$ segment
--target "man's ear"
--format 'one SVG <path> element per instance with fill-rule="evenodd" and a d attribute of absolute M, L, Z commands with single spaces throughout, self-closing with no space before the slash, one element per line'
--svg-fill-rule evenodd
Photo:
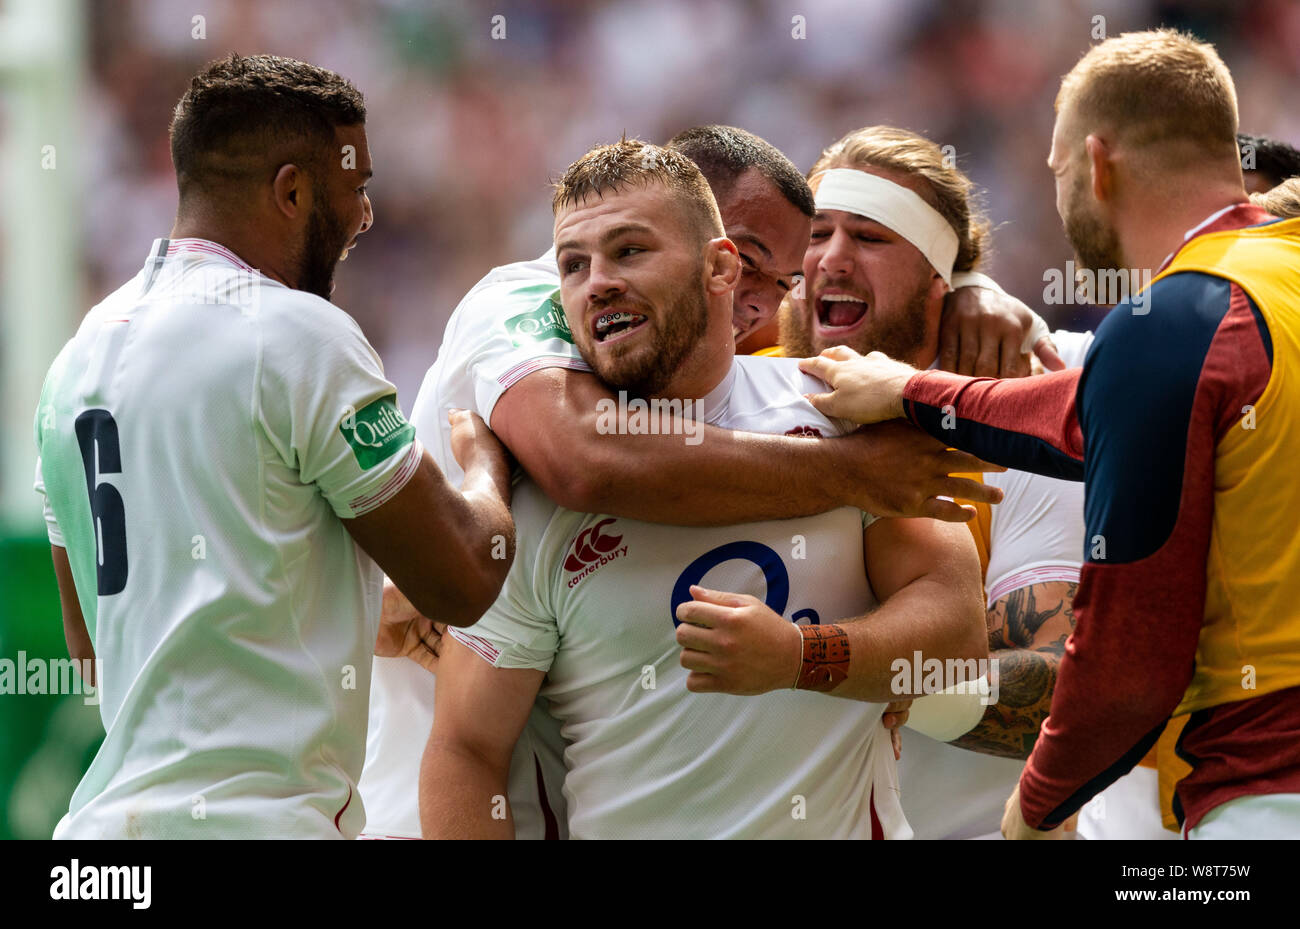
<path fill-rule="evenodd" d="M 941 306 L 948 293 L 954 289 L 942 276 L 937 270 L 934 270 L 930 280 L 930 284 L 927 295 L 927 301 L 929 305 L 937 304 Z"/>
<path fill-rule="evenodd" d="M 710 240 L 706 246 L 710 260 L 707 289 L 710 294 L 717 295 L 726 293 L 734 289 L 739 280 L 741 269 L 740 259 L 735 245 L 727 237 L 719 237 Z"/>
<path fill-rule="evenodd" d="M 305 174 L 294 164 L 285 164 L 279 168 L 273 180 L 273 198 L 275 206 L 286 218 L 293 219 L 305 214 L 311 207 L 309 185 Z"/>
<path fill-rule="evenodd" d="M 1085 138 L 1085 145 L 1089 163 L 1093 196 L 1099 202 L 1106 202 L 1114 199 L 1114 168 L 1113 153 L 1108 143 L 1094 133 Z"/>

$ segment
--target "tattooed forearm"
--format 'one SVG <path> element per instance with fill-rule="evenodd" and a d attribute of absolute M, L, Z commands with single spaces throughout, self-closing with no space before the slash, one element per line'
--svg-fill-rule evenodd
<path fill-rule="evenodd" d="M 1065 643 L 1075 624 L 1071 604 L 1077 584 L 1063 582 L 1048 582 L 1015 591 L 996 603 L 989 612 L 991 673 L 997 673 L 998 703 L 988 707 L 981 722 L 972 730 L 951 743 L 973 751 L 1018 759 L 1027 758 L 1035 742 L 1042 723 L 1050 711 L 1052 695 Z"/>
<path fill-rule="evenodd" d="M 972 730 L 952 743 L 979 752 L 1020 759 L 1028 758 L 1042 723 L 1050 711 L 1052 695 L 1064 643 L 1063 638 L 1057 646 L 1035 650 L 1007 650 L 991 653 L 990 657 L 997 660 L 999 702 L 988 707 L 981 722 Z"/>
<path fill-rule="evenodd" d="M 989 611 L 990 650 L 1013 648 L 1032 648 L 1039 632 L 1047 625 L 1059 625 L 1063 620 L 1072 631 L 1074 623 L 1071 605 L 1078 584 L 1062 582 L 1050 582 L 1021 588 L 1012 592 L 993 605 Z"/>

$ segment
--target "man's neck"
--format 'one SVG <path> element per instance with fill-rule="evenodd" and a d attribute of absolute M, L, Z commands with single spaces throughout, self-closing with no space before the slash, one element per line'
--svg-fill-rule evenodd
<path fill-rule="evenodd" d="M 717 326 L 711 327 L 701 339 L 695 351 L 689 354 L 666 387 L 655 394 L 656 398 L 690 400 L 704 398 L 721 384 L 731 370 L 735 356 L 735 345 L 728 320 L 725 330 Z"/>
<path fill-rule="evenodd" d="M 1123 260 L 1129 268 L 1144 276 L 1153 275 L 1166 258 L 1182 245 L 1186 233 L 1217 212 L 1247 200 L 1244 190 L 1231 184 L 1223 184 L 1191 196 L 1153 199 L 1127 212 L 1131 219 L 1117 228 Z"/>
<path fill-rule="evenodd" d="M 169 235 L 169 239 L 196 238 L 208 240 L 224 246 L 249 265 L 268 277 L 292 288 L 296 287 L 296 275 L 291 273 L 284 258 L 261 245 L 256 238 L 217 221 L 200 217 L 186 217 L 178 215 Z"/>

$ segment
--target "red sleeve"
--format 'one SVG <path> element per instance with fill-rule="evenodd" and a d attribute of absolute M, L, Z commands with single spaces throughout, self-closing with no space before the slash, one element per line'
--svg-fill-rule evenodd
<path fill-rule="evenodd" d="M 1062 479 L 1083 480 L 1083 442 L 1075 404 L 1081 371 L 1074 369 L 1017 379 L 972 378 L 935 370 L 920 372 L 909 380 L 903 394 L 906 416 L 937 439 L 996 464 Z"/>
<path fill-rule="evenodd" d="M 1215 501 L 1214 468 L 1218 438 L 1238 423 L 1242 404 L 1255 401 L 1268 382 L 1271 366 L 1266 333 L 1243 292 L 1223 278 L 1180 272 L 1154 284 L 1151 316 L 1135 315 L 1122 303 L 1100 327 L 1078 393 L 1086 449 L 1085 562 L 1073 608 L 1077 626 L 1066 646 L 1053 694 L 1052 707 L 1020 781 L 1021 812 L 1030 827 L 1051 828 L 1133 767 L 1156 741 L 1192 678 L 1205 609 L 1207 556 Z"/>

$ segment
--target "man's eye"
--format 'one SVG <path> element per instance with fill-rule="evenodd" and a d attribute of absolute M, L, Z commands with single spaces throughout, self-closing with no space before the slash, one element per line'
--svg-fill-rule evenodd
<path fill-rule="evenodd" d="M 620 256 L 627 256 L 645 251 L 644 248 L 637 246 L 624 246 L 619 250 Z"/>
<path fill-rule="evenodd" d="M 810 239 L 815 240 L 826 238 L 829 234 L 828 232 L 815 230 L 810 234 Z"/>
<path fill-rule="evenodd" d="M 585 263 L 583 261 L 574 259 L 565 263 L 564 270 L 566 274 L 575 273 L 581 270 Z"/>
<path fill-rule="evenodd" d="M 755 261 L 747 255 L 743 253 L 738 253 L 747 270 L 756 270 L 757 266 Z"/>
<path fill-rule="evenodd" d="M 360 194 L 364 194 L 367 193 L 367 185 L 362 185 L 355 190 Z"/>

